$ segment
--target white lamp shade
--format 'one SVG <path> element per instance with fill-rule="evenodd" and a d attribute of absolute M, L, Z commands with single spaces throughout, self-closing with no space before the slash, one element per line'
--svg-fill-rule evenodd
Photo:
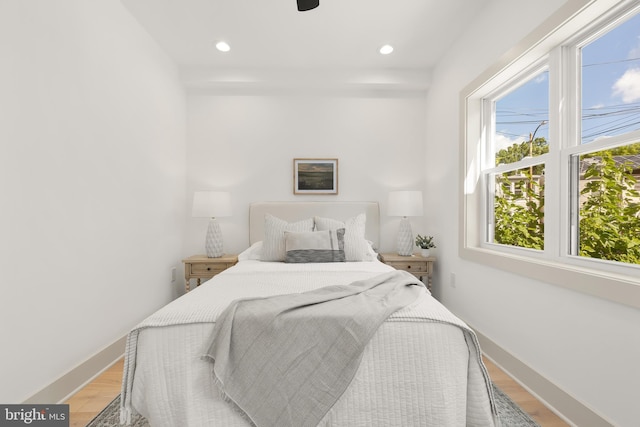
<path fill-rule="evenodd" d="M 196 191 L 193 198 L 192 217 L 207 217 L 211 218 L 216 217 L 222 217 L 231 216 L 231 206 L 230 193 L 226 192 L 206 191 Z"/>
<path fill-rule="evenodd" d="M 409 191 L 394 191 L 389 193 L 388 204 L 388 216 L 400 216 L 404 217 L 415 216 L 423 216 L 423 195 L 421 191 L 407 190 Z"/>

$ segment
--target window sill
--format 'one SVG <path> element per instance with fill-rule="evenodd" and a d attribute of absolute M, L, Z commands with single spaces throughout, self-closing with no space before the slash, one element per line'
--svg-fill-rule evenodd
<path fill-rule="evenodd" d="M 640 278 L 585 268 L 551 261 L 544 259 L 536 259 L 513 254 L 503 253 L 482 248 L 471 248 L 467 247 L 460 250 L 460 255 L 463 259 L 478 263 L 565 288 L 590 295 L 613 302 L 630 306 L 636 308 L 640 308 Z"/>

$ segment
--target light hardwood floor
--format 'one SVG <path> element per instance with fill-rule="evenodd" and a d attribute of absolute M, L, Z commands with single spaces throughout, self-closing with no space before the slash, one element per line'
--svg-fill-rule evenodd
<path fill-rule="evenodd" d="M 84 427 L 120 393 L 121 389 L 124 360 L 122 357 L 117 362 L 72 396 L 65 403 L 69 404 L 70 418 L 70 427 Z"/>
<path fill-rule="evenodd" d="M 121 359 L 65 402 L 70 405 L 70 427 L 84 427 L 89 422 L 120 393 L 123 367 L 123 359 Z M 506 394 L 543 427 L 564 427 L 569 425 L 562 420 L 535 398 L 516 382 L 489 360 L 485 359 L 485 364 L 494 383 Z"/>
<path fill-rule="evenodd" d="M 564 427 L 569 425 L 538 400 L 525 389 L 488 359 L 484 358 L 485 365 L 493 382 L 518 405 L 532 418 L 543 427 Z"/>

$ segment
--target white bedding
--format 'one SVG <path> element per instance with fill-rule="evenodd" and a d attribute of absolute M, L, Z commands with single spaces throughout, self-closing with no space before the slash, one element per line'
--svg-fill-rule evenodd
<path fill-rule="evenodd" d="M 346 284 L 391 270 L 380 262 L 358 262 L 315 264 L 290 264 L 243 260 L 234 267 L 225 271 L 152 315 L 134 329 L 128 339 L 123 384 L 123 420 L 131 409 L 145 416 L 153 426 L 245 426 L 250 425 L 220 397 L 212 378 L 210 362 L 200 359 L 210 341 L 215 319 L 230 302 L 237 298 L 273 295 L 306 291 L 329 285 Z M 479 357 L 475 335 L 425 291 L 424 295 L 414 304 L 392 315 L 377 332 L 365 350 L 360 367 L 350 387 L 319 425 L 336 426 L 490 426 L 495 424 L 491 389 L 486 371 Z"/>

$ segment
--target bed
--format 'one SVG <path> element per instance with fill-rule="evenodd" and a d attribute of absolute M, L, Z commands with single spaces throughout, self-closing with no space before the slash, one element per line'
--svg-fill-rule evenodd
<path fill-rule="evenodd" d="M 148 317 L 130 332 L 127 342 L 121 404 L 121 421 L 126 424 L 133 414 L 141 414 L 154 426 L 252 426 L 246 416 L 226 401 L 214 380 L 211 361 L 203 357 L 210 342 L 218 318 L 233 301 L 244 298 L 258 298 L 302 293 L 392 274 L 392 268 L 378 261 L 374 250 L 379 244 L 379 207 L 375 202 L 260 202 L 249 206 L 250 247 L 240 254 L 238 263 Z M 347 388 L 316 425 L 324 426 L 490 426 L 498 424 L 489 377 L 481 359 L 477 340 L 473 332 L 422 288 L 416 301 L 391 314 L 377 329 L 364 349 L 356 371 Z M 345 262 L 285 262 L 276 260 L 284 248 L 287 261 L 290 240 L 282 241 L 284 228 L 288 231 L 285 238 L 306 238 L 308 232 L 344 233 L 340 241 L 345 254 Z"/>

